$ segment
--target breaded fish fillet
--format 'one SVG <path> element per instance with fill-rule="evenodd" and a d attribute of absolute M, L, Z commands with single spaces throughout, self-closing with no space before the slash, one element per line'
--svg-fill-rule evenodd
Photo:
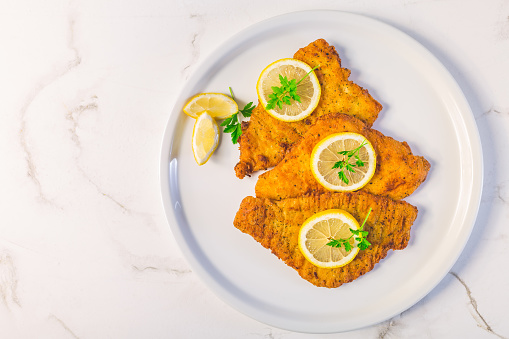
<path fill-rule="evenodd" d="M 249 122 L 242 122 L 242 134 L 239 140 L 240 156 L 240 161 L 235 167 L 235 171 L 238 178 L 242 178 L 256 171 L 266 169 L 275 165 L 280 162 L 289 148 L 299 141 L 303 134 L 316 120 L 319 116 L 334 112 L 342 112 L 357 117 L 371 126 L 377 118 L 382 106 L 363 88 L 349 80 L 350 70 L 341 67 L 341 61 L 334 47 L 329 45 L 325 40 L 319 39 L 296 52 L 294 58 L 303 61 L 312 67 L 320 66 L 315 72 L 321 85 L 321 96 L 318 106 L 310 116 L 303 120 L 295 122 L 283 122 L 274 118 L 259 104 L 253 112 Z"/>
<path fill-rule="evenodd" d="M 399 250 L 406 248 L 410 238 L 410 229 L 417 216 L 417 208 L 403 201 L 397 201 L 363 192 L 352 192 L 350 193 L 327 193 L 323 194 L 276 201 L 251 197 L 244 198 L 234 220 L 234 226 L 243 232 L 250 235 L 288 265 L 296 270 L 302 278 L 317 286 L 332 288 L 350 282 L 371 270 L 381 259 L 385 258 L 390 249 Z M 372 244 L 365 250 L 361 250 L 352 262 L 342 267 L 336 268 L 320 268 L 307 261 L 300 251 L 298 245 L 298 236 L 301 225 L 304 221 L 315 213 L 329 209 L 342 209 L 350 213 L 356 219 L 362 221 L 367 214 L 371 206 L 372 210 L 364 227 L 369 233 L 366 239 Z"/>
<path fill-rule="evenodd" d="M 373 146 L 377 156 L 377 164 L 375 173 L 369 183 L 360 190 L 397 200 L 407 197 L 426 179 L 430 166 L 429 162 L 423 157 L 414 155 L 406 142 L 400 142 L 384 135 L 378 131 L 370 128 L 360 120 L 345 114 L 335 113 L 320 117 L 317 121 L 306 133 L 300 142 L 288 152 L 283 160 L 275 167 L 259 176 L 255 188 L 256 196 L 260 198 L 281 199 L 301 196 L 307 194 L 323 193 L 328 191 L 314 177 L 310 168 L 311 154 L 314 147 L 319 141 L 332 134 L 342 132 L 354 132 L 364 135 Z"/>

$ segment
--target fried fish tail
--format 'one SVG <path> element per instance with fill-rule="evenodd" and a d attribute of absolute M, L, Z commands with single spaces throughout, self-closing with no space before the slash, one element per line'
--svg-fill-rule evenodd
<path fill-rule="evenodd" d="M 281 121 L 274 118 L 267 112 L 259 102 L 253 111 L 249 122 L 242 122 L 242 134 L 238 140 L 240 152 L 240 160 L 235 167 L 236 176 L 241 179 L 257 171 L 264 170 L 273 166 L 281 161 L 288 150 L 302 138 L 302 136 L 309 126 L 304 126 L 302 122 L 290 123 Z"/>
<path fill-rule="evenodd" d="M 407 246 L 410 238 L 410 229 L 417 216 L 417 208 L 404 201 L 397 201 L 363 192 L 353 192 L 351 193 L 329 193 L 275 201 L 268 199 L 249 197 L 244 198 L 234 220 L 234 226 L 243 232 L 250 235 L 257 241 L 289 266 L 295 269 L 302 278 L 317 286 L 322 287 L 334 288 L 352 281 L 373 269 L 376 263 L 387 256 L 389 250 L 401 250 Z M 305 220 L 317 212 L 338 208 L 348 212 L 358 220 L 363 220 L 371 207 L 371 212 L 364 227 L 369 233 L 366 239 L 372 244 L 366 250 L 362 250 L 349 264 L 338 268 L 322 268 L 315 266 L 305 259 L 299 249 L 298 238 L 300 227 Z"/>

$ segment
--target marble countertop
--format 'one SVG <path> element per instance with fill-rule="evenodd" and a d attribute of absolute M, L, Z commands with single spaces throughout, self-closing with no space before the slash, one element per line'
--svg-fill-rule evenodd
<path fill-rule="evenodd" d="M 509 222 L 509 163 L 507 153 L 509 126 L 509 2 L 505 0 L 476 0 L 298 1 L 192 1 L 172 0 L 138 1 L 24 0 L 3 2 L 0 6 L 0 74 L 2 113 L 0 120 L 0 153 L 3 160 L 0 169 L 0 337 L 5 338 L 389 338 L 509 338 Z M 346 333 L 324 335 L 295 333 L 265 325 L 240 313 L 217 297 L 195 274 L 183 256 L 171 232 L 161 202 L 159 163 L 162 137 L 175 99 L 191 73 L 219 44 L 249 25 L 279 14 L 308 9 L 332 9 L 362 14 L 389 24 L 405 32 L 430 50 L 449 70 L 465 94 L 472 109 L 482 141 L 485 166 L 483 196 L 474 230 L 461 256 L 437 287 L 411 308 L 383 323 Z"/>

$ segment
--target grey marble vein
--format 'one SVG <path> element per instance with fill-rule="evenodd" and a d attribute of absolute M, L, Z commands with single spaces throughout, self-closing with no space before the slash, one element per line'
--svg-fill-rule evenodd
<path fill-rule="evenodd" d="M 197 30 L 193 34 L 190 42 L 191 46 L 191 55 L 190 59 L 184 67 L 181 72 L 184 79 L 188 78 L 191 67 L 196 63 L 199 58 L 200 54 L 200 46 L 199 41 L 203 33 L 204 28 L 203 19 L 201 15 L 195 14 L 190 14 L 189 19 L 197 21 L 198 25 Z"/>
<path fill-rule="evenodd" d="M 19 141 L 24 153 L 27 166 L 27 176 L 31 179 L 37 190 L 39 198 L 44 202 L 54 205 L 54 203 L 45 195 L 43 187 L 38 174 L 37 167 L 33 154 L 33 150 L 30 146 L 27 124 L 27 114 L 32 104 L 44 89 L 81 64 L 81 59 L 79 51 L 75 43 L 74 34 L 75 21 L 72 16 L 69 21 L 69 25 L 68 48 L 74 52 L 74 57 L 70 60 L 60 65 L 55 69 L 50 70 L 47 74 L 38 81 L 34 87 L 28 94 L 20 111 L 21 123 L 19 135 Z"/>
<path fill-rule="evenodd" d="M 61 319 L 57 317 L 53 314 L 50 314 L 49 319 L 52 319 L 59 323 L 64 329 L 67 333 L 68 333 L 74 338 L 79 339 L 79 337 L 64 323 Z"/>
<path fill-rule="evenodd" d="M 400 330 L 404 325 L 403 321 L 401 320 L 403 316 L 406 312 L 410 310 L 410 309 L 404 311 L 400 314 L 378 325 L 378 334 L 377 339 L 384 339 L 392 337 L 398 337 Z"/>
<path fill-rule="evenodd" d="M 175 260 L 168 257 L 146 256 L 138 256 L 131 254 L 129 254 L 132 269 L 138 273 L 142 273 L 148 271 L 159 272 L 163 272 L 175 277 L 180 277 L 192 273 L 192 272 L 183 262 L 179 262 Z"/>
<path fill-rule="evenodd" d="M 85 179 L 94 187 L 98 194 L 106 198 L 122 210 L 123 212 L 128 213 L 133 213 L 132 211 L 121 202 L 114 197 L 110 194 L 106 192 L 89 176 L 81 166 L 78 166 L 79 171 L 80 171 Z"/>
<path fill-rule="evenodd" d="M 272 329 L 269 329 L 269 333 L 265 335 L 264 334 L 264 338 L 271 339 L 275 339 L 274 332 L 273 334 Z"/>
<path fill-rule="evenodd" d="M 118 252 L 119 256 L 123 261 L 125 267 L 126 267 L 136 274 L 161 273 L 167 274 L 174 278 L 179 278 L 190 275 L 192 271 L 187 264 L 182 258 L 175 258 L 167 256 L 150 255 L 140 255 L 132 253 L 125 245 L 117 239 L 113 238 L 112 240 Z"/>
<path fill-rule="evenodd" d="M 98 111 L 98 98 L 96 95 L 92 95 L 91 97 L 87 99 L 82 101 L 77 107 L 71 109 L 67 109 L 67 114 L 66 119 L 71 122 L 71 126 L 69 130 L 71 134 L 71 138 L 78 148 L 81 149 L 81 144 L 80 139 L 77 132 L 79 125 L 79 120 L 82 114 L 88 111 Z"/>
<path fill-rule="evenodd" d="M 82 143 L 78 131 L 80 122 L 79 122 L 82 115 L 90 112 L 100 112 L 99 99 L 97 95 L 90 95 L 83 99 L 74 107 L 66 107 L 67 111 L 66 118 L 70 123 L 69 131 L 73 142 L 76 145 L 78 152 L 75 158 L 76 167 L 83 177 L 97 192 L 101 196 L 107 199 L 127 214 L 140 216 L 145 219 L 145 224 L 152 226 L 154 225 L 153 216 L 146 213 L 136 211 L 129 207 L 104 189 L 99 183 L 91 177 L 80 163 L 80 153 L 82 149 Z"/>
<path fill-rule="evenodd" d="M 6 306 L 10 311 L 12 307 L 21 307 L 21 305 L 17 295 L 17 287 L 18 281 L 15 266 L 12 258 L 9 253 L 4 253 L 0 255 L 0 296 L 1 300 Z"/>
<path fill-rule="evenodd" d="M 157 231 L 157 226 L 154 220 L 154 215 L 141 211 L 139 211 L 127 205 L 102 188 L 97 182 L 90 177 L 82 166 L 78 162 L 77 168 L 85 179 L 92 185 L 99 195 L 105 198 L 120 209 L 125 215 L 129 215 L 131 217 L 135 217 L 141 220 L 140 224 L 146 226 L 153 231 Z"/>
<path fill-rule="evenodd" d="M 496 196 L 495 198 L 499 200 L 503 203 L 505 204 L 509 203 L 509 188 L 508 181 L 505 181 L 495 186 L 497 187 L 495 188 L 496 192 Z"/>
<path fill-rule="evenodd" d="M 270 328 L 265 328 L 265 329 L 267 333 L 250 333 L 250 336 L 263 337 L 261 338 L 272 339 L 282 338 L 288 335 L 292 335 L 293 333 L 282 330 Z"/>
<path fill-rule="evenodd" d="M 488 110 L 480 116 L 500 115 L 509 115 L 509 109 L 504 109 L 499 107 L 493 106 Z"/>
<path fill-rule="evenodd" d="M 81 151 L 82 146 L 78 131 L 80 117 L 87 112 L 92 111 L 99 112 L 99 106 L 97 95 L 92 95 L 84 99 L 75 107 L 67 107 L 66 119 L 70 121 L 71 125 L 69 129 L 73 143 L 75 144 L 79 151 Z M 85 179 L 94 187 L 97 193 L 111 201 L 124 212 L 129 213 L 134 213 L 131 210 L 118 200 L 101 188 L 101 186 L 94 180 L 90 176 L 79 163 L 79 154 L 76 158 L 77 168 Z"/>
<path fill-rule="evenodd" d="M 382 324 L 377 336 L 378 339 L 382 339 L 386 338 L 387 335 L 391 335 L 390 334 L 394 325 L 394 319 L 393 321 L 392 319 L 387 321 Z"/>
<path fill-rule="evenodd" d="M 477 302 L 472 293 L 470 289 L 463 279 L 460 278 L 457 273 L 453 272 L 448 272 L 453 276 L 462 284 L 466 292 L 469 299 L 469 303 L 472 305 L 473 309 L 477 316 L 473 318 L 476 320 L 478 326 L 491 334 L 503 339 L 507 339 L 507 338 L 495 332 L 485 319 L 483 315 L 480 313 Z"/>
<path fill-rule="evenodd" d="M 73 107 L 66 107 L 67 113 L 66 118 L 70 123 L 69 131 L 71 135 L 71 139 L 81 153 L 82 146 L 78 130 L 80 117 L 84 114 L 91 111 L 95 112 L 99 112 L 99 98 L 95 95 L 90 95 L 90 96 L 81 100 L 77 106 Z M 78 155 L 75 160 L 77 165 L 76 166 L 81 175 L 93 186 L 97 193 L 111 201 L 124 212 L 129 213 L 133 212 L 128 208 L 124 204 L 101 188 L 101 186 L 94 180 L 90 176 L 80 164 Z"/>

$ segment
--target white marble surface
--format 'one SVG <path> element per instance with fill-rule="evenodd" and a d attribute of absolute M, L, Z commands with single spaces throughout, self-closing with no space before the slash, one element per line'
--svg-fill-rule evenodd
<path fill-rule="evenodd" d="M 216 2 L 173 0 L 136 1 L 4 0 L 0 5 L 0 83 L 2 110 L 0 121 L 0 321 L 0 338 L 433 338 L 509 338 L 509 160 L 507 154 L 509 124 L 509 0 L 280 1 L 260 0 L 248 2 L 225 0 Z M 278 14 L 307 9 L 334 9 L 363 14 L 384 21 L 409 34 L 434 53 L 451 72 L 469 100 L 482 139 L 485 164 L 485 184 L 478 219 L 465 251 L 442 282 L 419 303 L 387 322 L 348 333 L 321 335 L 294 333 L 269 326 L 246 317 L 219 299 L 197 278 L 182 255 L 170 231 L 160 199 L 159 158 L 161 140 L 173 101 L 192 70 L 220 43 L 251 24 Z"/>

